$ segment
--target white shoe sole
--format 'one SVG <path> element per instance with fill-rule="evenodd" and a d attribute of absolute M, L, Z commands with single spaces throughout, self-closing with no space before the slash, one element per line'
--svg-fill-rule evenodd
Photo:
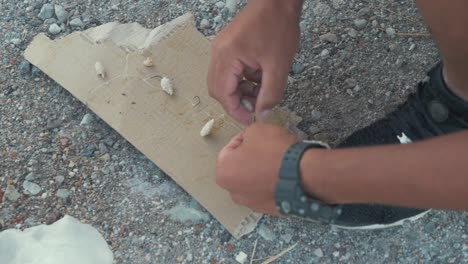
<path fill-rule="evenodd" d="M 405 221 L 409 221 L 412 222 L 418 220 L 423 217 L 431 211 L 430 209 L 414 216 L 400 220 L 390 224 L 375 224 L 366 226 L 348 227 L 349 226 L 332 225 L 334 226 L 341 229 L 354 230 L 375 230 L 388 228 L 402 225 Z"/>

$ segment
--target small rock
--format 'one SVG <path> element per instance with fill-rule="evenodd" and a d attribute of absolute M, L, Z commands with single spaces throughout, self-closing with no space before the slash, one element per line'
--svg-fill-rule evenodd
<path fill-rule="evenodd" d="M 58 191 L 57 189 L 56 196 L 63 199 L 67 199 L 70 195 L 70 191 L 69 191 L 66 189 L 59 189 Z"/>
<path fill-rule="evenodd" d="M 258 234 L 264 239 L 268 241 L 272 241 L 276 239 L 276 237 L 272 230 L 264 224 L 261 224 L 258 229 Z"/>
<path fill-rule="evenodd" d="M 294 63 L 292 66 L 292 70 L 294 74 L 299 74 L 303 72 L 305 68 L 303 64 L 299 63 Z"/>
<path fill-rule="evenodd" d="M 36 195 L 41 191 L 41 187 L 35 183 L 28 181 L 24 181 L 22 186 L 23 186 L 24 189 L 26 194 L 35 195 Z"/>
<path fill-rule="evenodd" d="M 332 3 L 332 5 L 334 9 L 338 9 L 344 4 L 344 0 L 333 0 Z"/>
<path fill-rule="evenodd" d="M 103 154 L 108 153 L 108 149 L 106 145 L 105 144 L 101 142 L 98 147 L 101 154 Z"/>
<path fill-rule="evenodd" d="M 47 18 L 44 22 L 45 25 L 50 25 L 58 22 L 57 19 L 53 18 L 49 18 L 48 20 Z"/>
<path fill-rule="evenodd" d="M 366 7 L 365 7 L 361 9 L 357 12 L 358 17 L 362 17 L 367 16 L 371 12 L 370 8 Z"/>
<path fill-rule="evenodd" d="M 47 215 L 46 213 L 45 220 L 46 218 L 45 222 L 47 226 L 48 225 L 52 224 L 57 221 L 57 214 L 53 213 L 48 213 Z"/>
<path fill-rule="evenodd" d="M 362 88 L 358 85 L 356 85 L 353 89 L 354 92 L 359 92 L 361 89 Z"/>
<path fill-rule="evenodd" d="M 10 44 L 11 43 L 17 46 L 18 44 L 19 46 L 22 42 L 22 40 L 18 38 L 14 38 L 10 40 Z"/>
<path fill-rule="evenodd" d="M 314 109 L 311 113 L 311 119 L 315 121 L 321 120 L 320 119 L 322 115 L 323 114 L 319 111 Z"/>
<path fill-rule="evenodd" d="M 189 262 L 191 262 L 193 260 L 193 256 L 192 253 L 188 253 L 186 257 L 186 261 Z"/>
<path fill-rule="evenodd" d="M 365 28 L 367 24 L 367 20 L 365 19 L 356 19 L 355 21 L 354 19 L 354 24 L 356 29 L 360 30 Z"/>
<path fill-rule="evenodd" d="M 320 54 L 321 57 L 323 58 L 327 58 L 330 54 L 329 50 L 328 49 L 324 49 Z"/>
<path fill-rule="evenodd" d="M 178 204 L 172 208 L 163 212 L 163 214 L 168 215 L 171 220 L 180 222 L 185 223 L 192 222 L 196 223 L 209 221 L 210 217 L 208 214 L 183 204 L 180 203 Z"/>
<path fill-rule="evenodd" d="M 353 38 L 356 38 L 358 33 L 357 32 L 354 28 L 352 28 L 348 31 L 348 35 Z"/>
<path fill-rule="evenodd" d="M 316 6 L 313 9 L 313 11 L 316 16 L 323 17 L 327 17 L 330 15 L 331 9 L 327 4 L 320 2 L 318 2 Z"/>
<path fill-rule="evenodd" d="M 345 80 L 344 83 L 346 88 L 353 88 L 357 85 L 357 81 L 356 80 L 352 78 L 349 78 Z"/>
<path fill-rule="evenodd" d="M 408 50 L 411 51 L 412 51 L 416 48 L 416 44 L 413 43 L 413 45 L 412 43 Z"/>
<path fill-rule="evenodd" d="M 85 114 L 80 123 L 81 126 L 86 126 L 91 124 L 94 120 L 94 119 L 93 115 L 88 113 L 89 114 Z"/>
<path fill-rule="evenodd" d="M 279 237 L 287 244 L 289 244 L 292 239 L 293 235 L 292 235 L 288 233 L 287 234 L 283 234 Z"/>
<path fill-rule="evenodd" d="M 218 2 L 217 3 L 216 1 L 215 6 L 220 9 L 224 8 L 225 4 L 224 2 L 220 1 Z"/>
<path fill-rule="evenodd" d="M 247 254 L 241 251 L 242 252 L 240 252 L 236 255 L 235 259 L 238 263 L 243 264 L 247 261 L 247 256 L 248 258 Z"/>
<path fill-rule="evenodd" d="M 328 33 L 324 34 L 319 37 L 321 39 L 319 40 L 326 41 L 331 43 L 335 43 L 338 42 L 338 38 L 336 34 L 331 33 Z"/>
<path fill-rule="evenodd" d="M 21 196 L 21 195 L 16 189 L 13 185 L 8 185 L 4 193 L 4 198 L 9 200 L 13 202 L 17 201 Z"/>
<path fill-rule="evenodd" d="M 314 135 L 320 132 L 321 130 L 319 127 L 315 125 L 311 125 L 309 128 L 309 132 L 313 135 Z"/>
<path fill-rule="evenodd" d="M 48 30 L 50 34 L 54 35 L 59 34 L 62 30 L 62 28 L 58 25 L 55 23 L 53 25 L 52 23 L 49 27 L 49 30 Z"/>
<path fill-rule="evenodd" d="M 55 177 L 56 184 L 57 183 L 59 185 L 63 183 L 65 178 L 63 177 L 65 176 L 59 176 L 61 175 Z"/>
<path fill-rule="evenodd" d="M 67 21 L 69 15 L 68 13 L 63 6 L 59 5 L 55 5 L 54 8 L 56 17 L 57 17 L 59 22 L 61 23 L 65 23 L 63 22 Z"/>
<path fill-rule="evenodd" d="M 72 19 L 69 23 L 70 26 L 76 28 L 83 28 L 84 26 L 84 25 L 83 21 L 79 18 L 76 18 Z"/>
<path fill-rule="evenodd" d="M 30 73 L 31 69 L 31 64 L 27 61 L 26 60 L 22 61 L 19 65 L 19 69 L 22 74 L 26 74 L 25 75 Z"/>
<path fill-rule="evenodd" d="M 84 149 L 80 152 L 80 156 L 87 157 L 93 157 L 96 150 L 96 147 L 93 145 L 89 145 L 88 147 Z"/>
<path fill-rule="evenodd" d="M 233 14 L 237 12 L 237 8 L 238 0 L 226 0 L 226 1 L 225 5 L 227 9 L 228 9 L 231 14 Z"/>
<path fill-rule="evenodd" d="M 372 23 L 372 27 L 374 27 L 374 28 L 378 26 L 378 21 L 377 20 L 373 20 Z"/>
<path fill-rule="evenodd" d="M 52 4 L 48 3 L 47 3 L 43 5 L 38 16 L 40 18 L 43 20 L 45 20 L 53 17 L 54 13 L 54 6 Z"/>
<path fill-rule="evenodd" d="M 205 19 L 202 19 L 200 23 L 200 27 L 201 29 L 205 29 L 209 27 L 210 23 L 207 19 L 203 18 Z"/>
<path fill-rule="evenodd" d="M 34 173 L 32 172 L 30 172 L 25 178 L 25 180 L 30 181 L 34 180 L 36 178 Z"/>
<path fill-rule="evenodd" d="M 394 37 L 396 33 L 395 29 L 391 27 L 388 27 L 386 30 L 387 35 L 390 37 Z"/>
<path fill-rule="evenodd" d="M 215 23 L 218 24 L 222 22 L 222 18 L 221 15 L 219 15 L 215 17 L 214 20 Z"/>
<path fill-rule="evenodd" d="M 335 257 L 338 257 L 340 254 L 340 252 L 338 251 L 336 251 L 331 254 Z"/>
<path fill-rule="evenodd" d="M 98 158 L 101 160 L 106 162 L 111 160 L 111 157 L 109 153 L 107 153 Z"/>
<path fill-rule="evenodd" d="M 324 256 L 323 251 L 319 248 L 315 250 L 314 249 L 314 254 L 319 258 L 323 257 Z"/>

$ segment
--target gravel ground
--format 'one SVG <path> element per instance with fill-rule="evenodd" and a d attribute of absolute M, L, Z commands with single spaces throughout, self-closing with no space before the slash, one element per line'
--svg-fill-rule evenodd
<path fill-rule="evenodd" d="M 147 0 L 131 1 L 108 0 L 84 1 L 0 0 L 0 203 L 0 229 L 28 227 L 43 223 L 51 224 L 66 213 L 91 224 L 101 232 L 113 250 L 116 263 L 236 263 L 235 256 L 242 251 L 250 257 L 254 243 L 258 239 L 255 259 L 271 256 L 297 241 L 297 246 L 276 263 L 468 263 L 468 213 L 434 211 L 418 222 L 405 224 L 401 227 L 378 231 L 345 231 L 318 224 L 266 217 L 261 222 L 258 229 L 241 240 L 235 240 L 202 208 L 166 175 L 82 104 L 37 69 L 24 62 L 22 54 L 32 37 L 41 32 L 48 32 L 53 38 L 115 20 L 122 22 L 138 22 L 147 27 L 155 27 L 187 12 L 195 13 L 199 30 L 208 36 L 216 33 L 231 19 L 244 3 L 237 5 L 235 0 L 219 1 L 212 0 L 162 1 Z M 283 103 L 305 118 L 300 127 L 312 137 L 335 143 L 354 130 L 371 122 L 401 102 L 438 58 L 437 51 L 412 1 L 318 0 L 306 2 L 301 25 L 303 35 L 300 51 L 291 72 L 290 84 Z"/>

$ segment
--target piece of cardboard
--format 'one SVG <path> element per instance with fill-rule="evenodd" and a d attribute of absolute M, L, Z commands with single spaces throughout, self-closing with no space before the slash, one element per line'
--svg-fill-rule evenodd
<path fill-rule="evenodd" d="M 171 177 L 201 204 L 237 238 L 253 230 L 262 215 L 233 203 L 228 193 L 215 184 L 215 164 L 217 155 L 224 145 L 235 135 L 242 130 L 242 126 L 226 115 L 220 105 L 207 94 L 206 79 L 210 56 L 210 43 L 193 25 L 193 16 L 187 14 L 153 30 L 146 29 L 137 24 L 126 24 L 110 23 L 82 32 L 76 32 L 57 40 L 51 40 L 43 34 L 36 36 L 25 52 L 26 59 L 43 71 L 86 105 Z M 278 111 L 276 115 L 276 123 L 293 127 L 300 119 L 295 118 L 291 119 L 285 111 Z M 160 81 L 163 76 L 169 77 L 173 82 L 175 94 L 170 96 L 160 89 Z M 211 118 L 215 118 L 215 125 L 211 135 L 203 139 L 199 134 L 201 129 Z M 98 76 L 95 69 L 96 62 L 100 62 L 104 67 L 106 75 L 104 79 Z M 143 62 L 148 56 L 154 60 L 154 67 L 144 67 Z M 296 120 L 290 125 L 289 120 Z"/>

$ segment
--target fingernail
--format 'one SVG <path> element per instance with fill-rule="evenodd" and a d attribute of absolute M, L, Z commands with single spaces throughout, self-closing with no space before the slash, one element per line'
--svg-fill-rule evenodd
<path fill-rule="evenodd" d="M 271 115 L 271 110 L 266 110 L 262 111 L 260 114 L 259 112 L 259 116 L 258 116 L 261 121 L 264 121 L 268 119 Z"/>

